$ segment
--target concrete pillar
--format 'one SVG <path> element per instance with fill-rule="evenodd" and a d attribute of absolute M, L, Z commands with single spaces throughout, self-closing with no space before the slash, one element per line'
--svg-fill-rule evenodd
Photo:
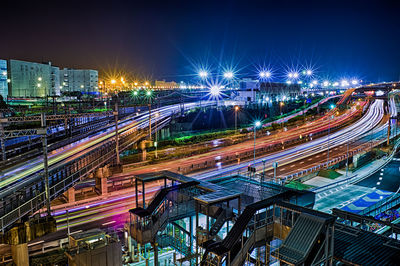
<path fill-rule="evenodd" d="M 75 189 L 76 188 L 72 187 L 68 189 L 66 193 L 66 197 L 67 197 L 69 203 L 71 203 L 75 202 Z"/>
<path fill-rule="evenodd" d="M 97 168 L 95 172 L 96 188 L 100 191 L 102 195 L 106 195 L 108 193 L 107 184 L 107 179 L 108 171 L 110 170 L 106 169 L 104 172 L 103 169 L 104 168 Z"/>
<path fill-rule="evenodd" d="M 25 266 L 29 265 L 29 260 L 28 247 L 27 243 L 22 243 L 24 244 L 12 245 L 11 246 L 11 250 L 13 262 L 14 262 L 16 266 Z"/>
<path fill-rule="evenodd" d="M 103 172 L 103 176 L 104 178 L 108 178 L 108 177 L 112 176 L 112 173 L 108 165 L 105 165 L 102 170 Z"/>
<path fill-rule="evenodd" d="M 128 247 L 129 255 L 131 260 L 134 261 L 135 255 L 135 248 L 133 244 L 133 240 L 131 236 L 130 235 L 129 233 L 128 238 Z"/>
<path fill-rule="evenodd" d="M 357 168 L 358 163 L 358 159 L 362 156 L 359 154 L 355 154 L 353 157 L 353 162 L 354 168 Z"/>
<path fill-rule="evenodd" d="M 146 161 L 147 155 L 146 149 L 146 145 L 145 141 L 141 141 L 139 144 L 139 149 L 142 150 L 142 161 Z"/>

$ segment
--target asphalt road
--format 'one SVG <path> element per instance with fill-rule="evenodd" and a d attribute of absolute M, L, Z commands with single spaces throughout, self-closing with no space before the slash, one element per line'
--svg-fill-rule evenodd
<path fill-rule="evenodd" d="M 393 192 L 397 192 L 400 188 L 400 154 L 397 154 L 393 160 L 378 172 L 367 178 L 357 183 L 357 185 L 371 188 L 375 187 L 378 189 Z"/>

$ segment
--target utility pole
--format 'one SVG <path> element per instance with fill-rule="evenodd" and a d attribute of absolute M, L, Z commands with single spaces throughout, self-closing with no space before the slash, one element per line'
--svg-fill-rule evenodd
<path fill-rule="evenodd" d="M 46 117 L 45 113 L 41 113 L 41 125 L 42 129 L 41 134 L 43 150 L 44 157 L 43 160 L 44 167 L 45 187 L 46 207 L 48 216 L 51 216 L 50 201 L 49 179 L 48 166 L 48 160 L 47 139 L 47 134 Z"/>
<path fill-rule="evenodd" d="M 115 118 L 115 133 L 116 151 L 116 164 L 119 165 L 120 165 L 119 147 L 119 143 L 118 126 L 118 93 L 116 93 L 115 104 L 114 116 Z"/>
<path fill-rule="evenodd" d="M 349 142 L 347 142 L 346 157 L 346 178 L 348 175 L 348 168 L 349 154 Z"/>
<path fill-rule="evenodd" d="M 265 178 L 265 165 L 266 161 L 264 158 L 263 163 L 263 178 Z"/>
<path fill-rule="evenodd" d="M 0 142 L 2 154 L 2 160 L 5 161 L 6 159 L 6 153 L 5 140 L 3 136 L 4 136 L 4 129 L 3 124 L 4 123 L 0 122 L 0 131 L 2 132 L 0 132 L 2 136 L 1 137 Z M 1 111 L 0 115 L 0 119 L 2 119 L 4 115 Z"/>
<path fill-rule="evenodd" d="M 327 166 L 328 168 L 329 160 L 329 154 L 330 138 L 330 123 L 331 119 L 330 117 L 332 116 L 329 116 L 329 120 L 328 133 L 328 138 L 327 145 L 328 143 L 327 154 Z"/>
<path fill-rule="evenodd" d="M 155 125 L 156 127 L 155 132 L 156 130 L 155 135 L 155 144 L 154 142 L 155 150 L 155 158 L 158 158 L 158 149 L 157 151 L 158 143 L 158 120 L 159 114 L 158 111 L 155 115 L 156 120 L 155 121 Z"/>
<path fill-rule="evenodd" d="M 68 242 L 69 246 L 71 245 L 70 242 L 70 231 L 69 216 L 69 211 L 67 208 L 66 212 L 67 218 L 67 230 Z"/>
<path fill-rule="evenodd" d="M 274 162 L 273 164 L 274 174 L 274 182 L 277 183 L 276 176 L 277 169 L 278 165 L 278 162 Z"/>
<path fill-rule="evenodd" d="M 235 112 L 235 134 L 237 134 L 237 113 L 239 109 L 239 106 L 235 106 L 234 108 Z"/>
<path fill-rule="evenodd" d="M 149 105 L 148 103 L 149 111 L 149 138 L 150 142 L 152 140 L 152 136 L 150 135 L 152 135 L 151 120 L 151 102 L 150 102 L 151 100 L 149 99 Z"/>
<path fill-rule="evenodd" d="M 390 143 L 391 128 L 391 119 L 389 118 L 388 124 L 387 139 L 387 145 L 391 144 Z"/>

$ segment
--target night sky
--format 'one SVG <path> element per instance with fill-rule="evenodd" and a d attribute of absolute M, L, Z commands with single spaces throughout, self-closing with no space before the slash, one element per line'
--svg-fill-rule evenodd
<path fill-rule="evenodd" d="M 299 69 L 303 66 L 312 67 L 321 78 L 357 77 L 370 81 L 399 80 L 400 72 L 400 1 L 343 1 L 339 0 L 301 1 L 219 1 L 197 1 L 193 0 L 179 1 L 54 1 L 50 2 L 38 1 L 25 2 L 2 0 L 0 6 L 1 29 L 0 46 L 0 58 L 34 61 L 50 61 L 57 66 L 99 69 L 101 73 L 111 73 L 115 70 L 122 70 L 143 78 L 183 80 L 192 78 L 199 65 L 210 66 L 212 71 L 217 72 L 224 68 L 234 68 L 242 76 L 255 76 L 257 67 L 264 65 L 270 66 L 275 73 L 275 78 L 280 80 L 287 69 Z"/>

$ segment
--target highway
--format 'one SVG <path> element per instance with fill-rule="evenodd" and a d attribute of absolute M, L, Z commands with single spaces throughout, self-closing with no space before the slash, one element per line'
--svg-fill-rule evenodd
<path fill-rule="evenodd" d="M 111 160 L 115 159 L 115 153 L 113 143 L 115 140 L 115 128 L 112 126 L 100 132 L 49 153 L 49 172 L 54 174 L 50 178 L 50 185 L 51 197 L 64 192 L 67 188 L 65 184 L 70 184 L 79 179 L 81 173 L 88 174 L 89 168 Z M 30 160 L 8 169 L 1 174 L 0 179 L 0 198 L 2 198 L 0 212 L 0 223 L 3 229 L 16 221 L 20 215 L 25 215 L 37 209 L 40 205 L 44 203 L 44 191 L 43 178 L 39 173 L 43 172 L 43 157 Z M 119 139 L 125 139 L 125 142 L 120 140 L 120 153 L 125 148 L 132 144 L 147 133 L 142 130 L 148 128 L 148 111 L 134 116 L 119 123 Z M 178 112 L 183 107 L 178 104 L 152 110 L 152 125 L 158 120 L 158 129 L 168 122 L 172 114 Z M 187 110 L 197 107 L 199 103 L 186 103 L 184 107 Z M 77 160 L 83 158 L 91 158 L 97 159 L 89 165 L 87 159 L 78 164 Z M 206 102 L 202 101 L 202 106 L 216 104 L 212 101 Z M 21 205 L 25 208 L 22 210 L 18 209 Z M 98 158 L 99 154 L 105 154 Z M 110 147 L 105 150 L 105 146 Z M 125 138 L 130 135 L 129 139 Z"/>
<path fill-rule="evenodd" d="M 49 163 L 49 168 L 62 162 L 68 162 L 71 158 L 71 156 L 76 155 L 103 142 L 111 139 L 115 137 L 115 127 L 113 126 L 100 132 L 51 152 L 48 155 Z M 0 176 L 0 192 L 11 185 L 15 185 L 16 182 L 26 177 L 43 170 L 43 158 L 36 158 L 25 162 L 22 164 L 3 171 Z M 148 125 L 148 111 L 119 122 L 119 134 L 123 134 L 130 130 L 145 129 Z M 162 121 L 173 113 L 179 110 L 180 105 L 173 105 L 152 110 L 152 125 L 157 120 Z M 195 103 L 185 104 L 185 108 L 193 108 L 198 105 Z M 159 115 L 156 119 L 154 113 L 159 113 Z M 203 105 L 208 104 L 203 102 Z"/>
<path fill-rule="evenodd" d="M 383 123 L 382 120 L 384 118 L 383 101 L 377 99 L 370 107 L 365 115 L 359 120 L 353 124 L 327 136 L 312 140 L 308 142 L 256 159 L 257 170 L 261 171 L 263 160 L 268 160 L 269 164 L 277 160 L 280 165 L 289 165 L 293 163 L 305 162 L 302 164 L 309 164 L 308 158 L 326 154 L 327 142 L 329 137 L 331 153 L 334 156 L 336 148 L 343 148 L 345 143 L 352 140 L 357 144 L 356 140 L 365 139 L 359 143 L 361 144 L 368 140 L 365 133 L 372 129 L 377 130 L 383 130 L 387 123 Z M 121 195 L 122 196 L 104 200 L 97 201 L 81 206 L 73 207 L 69 209 L 68 218 L 71 232 L 97 227 L 104 228 L 108 227 L 121 228 L 128 218 L 128 210 L 134 206 L 134 195 L 131 194 Z M 208 178 L 235 172 L 247 167 L 250 162 L 243 162 L 232 166 L 224 166 L 222 165 L 199 174 L 193 174 L 201 178 Z M 146 172 L 170 169 L 172 170 L 186 161 L 184 159 L 171 162 L 164 162 L 159 165 L 148 167 Z M 67 214 L 65 210 L 58 210 L 53 213 L 56 216 L 59 232 L 63 235 L 67 226 Z M 152 187 L 147 188 L 148 195 L 147 198 L 150 199 L 152 194 L 160 187 L 155 183 Z M 130 177 L 135 173 L 144 172 L 143 168 L 136 171 L 122 174 Z M 223 149 L 215 151 L 211 156 L 215 157 L 215 153 L 222 153 Z M 271 142 L 271 138 L 277 136 L 269 136 L 265 142 Z M 329 118 L 323 117 L 318 123 L 325 121 Z M 395 110 L 391 108 L 391 112 L 395 112 Z M 340 122 L 341 117 L 336 118 Z M 330 123 L 334 124 L 334 118 Z M 243 145 L 249 145 L 249 141 Z M 197 158 L 188 158 L 191 160 Z M 309 128 L 313 128 L 312 124 Z M 289 134 L 293 133 L 288 131 Z"/>
<path fill-rule="evenodd" d="M 98 220 L 102 221 L 107 217 L 124 216 L 124 212 L 134 207 L 134 195 L 126 195 L 120 198 L 116 198 L 111 200 L 101 201 L 84 206 L 76 207 L 70 209 L 69 218 L 71 221 L 70 226 L 77 226 L 81 224 Z M 131 176 L 134 174 L 153 171 L 168 170 L 176 170 L 177 165 L 182 165 L 187 159 L 182 159 L 169 162 L 164 162 L 152 167 L 147 166 L 128 173 L 124 173 L 123 176 Z M 370 109 L 361 121 L 361 122 L 365 122 L 365 120 L 373 119 L 379 122 L 383 115 L 382 108 L 382 102 L 373 103 Z M 266 157 L 275 156 L 284 156 L 289 157 L 292 162 L 300 160 L 297 156 L 290 156 L 290 150 L 295 149 L 301 145 L 276 153 Z M 61 229 L 66 226 L 66 217 L 65 210 L 57 211 L 55 213 L 59 222 L 59 228 Z M 221 170 L 226 171 L 225 167 L 218 169 L 212 169 L 208 172 L 214 177 L 216 171 L 219 175 Z M 227 168 L 233 167 L 235 168 L 239 167 L 240 168 L 247 167 L 248 162 L 245 162 L 238 165 L 228 166 Z M 322 141 L 318 139 L 306 143 L 308 144 L 317 143 L 318 146 Z M 341 131 L 350 132 L 355 129 L 346 128 L 336 133 L 340 135 Z M 193 176 L 203 178 L 205 174 L 193 174 Z M 214 151 L 212 157 L 216 153 L 221 154 L 222 150 Z M 147 191 L 157 190 L 158 186 L 157 186 Z M 190 161 L 195 160 L 197 158 L 189 157 Z M 195 156 L 196 157 L 204 158 L 205 155 Z M 99 209 L 104 207 L 99 215 Z M 243 146 L 248 146 L 248 143 L 244 143 Z M 336 137 L 332 135 L 332 139 L 336 139 Z M 239 145 L 239 149 L 241 149 L 242 145 Z M 259 161 L 264 158 L 261 158 L 256 160 Z M 319 126 L 321 122 L 322 121 L 318 121 Z M 271 139 L 272 135 L 268 138 Z"/>
<path fill-rule="evenodd" d="M 304 158 L 319 153 L 324 152 L 328 146 L 327 141 L 329 137 L 329 145 L 331 149 L 362 136 L 367 131 L 379 124 L 383 116 L 383 101 L 377 101 L 371 105 L 365 116 L 352 125 L 332 134 L 292 147 L 256 159 L 257 170 L 261 171 L 263 166 L 263 160 L 267 164 L 266 170 L 270 169 L 273 162 L 278 162 L 281 166 Z M 145 167 L 135 169 L 135 171 L 128 173 L 124 173 L 126 176 L 150 171 L 167 170 L 177 171 L 179 165 L 180 169 L 186 165 L 195 164 L 216 158 L 225 157 L 240 151 L 253 151 L 253 142 L 250 140 L 247 142 L 229 147 L 223 148 L 208 154 L 193 156 L 189 158 L 176 160 L 172 162 L 167 162 L 155 165 L 151 168 Z M 213 177 L 232 174 L 247 169 L 248 165 L 254 162 L 250 160 L 233 165 L 228 165 L 218 164 L 215 168 L 206 170 L 202 173 L 197 173 L 189 174 L 200 179 L 214 178 Z M 277 136 L 272 136 L 261 138 L 256 140 L 256 149 L 263 146 L 281 142 L 286 139 L 298 135 L 297 131 L 288 131 L 286 135 L 281 133 Z M 319 119 L 316 123 L 311 125 L 311 129 L 328 127 L 329 118 L 325 117 L 321 122 Z M 336 121 L 332 120 L 331 125 L 333 128 L 334 123 L 343 123 L 343 117 Z"/>
<path fill-rule="evenodd" d="M 333 149 L 338 146 L 340 146 L 353 141 L 361 137 L 380 123 L 384 115 L 383 106 L 383 100 L 379 100 L 372 103 L 366 114 L 359 120 L 353 124 L 341 130 L 314 140 L 286 149 L 281 152 L 257 159 L 255 163 L 258 171 L 262 171 L 264 161 L 267 166 L 266 170 L 270 170 L 273 162 L 278 162 L 278 167 L 290 164 L 295 161 L 304 159 L 313 155 L 325 152 L 328 148 Z M 225 167 L 197 175 L 195 176 L 201 179 L 212 178 L 217 176 L 226 175 L 245 169 L 250 164 L 254 165 L 252 161 L 246 162 L 237 165 Z"/>

